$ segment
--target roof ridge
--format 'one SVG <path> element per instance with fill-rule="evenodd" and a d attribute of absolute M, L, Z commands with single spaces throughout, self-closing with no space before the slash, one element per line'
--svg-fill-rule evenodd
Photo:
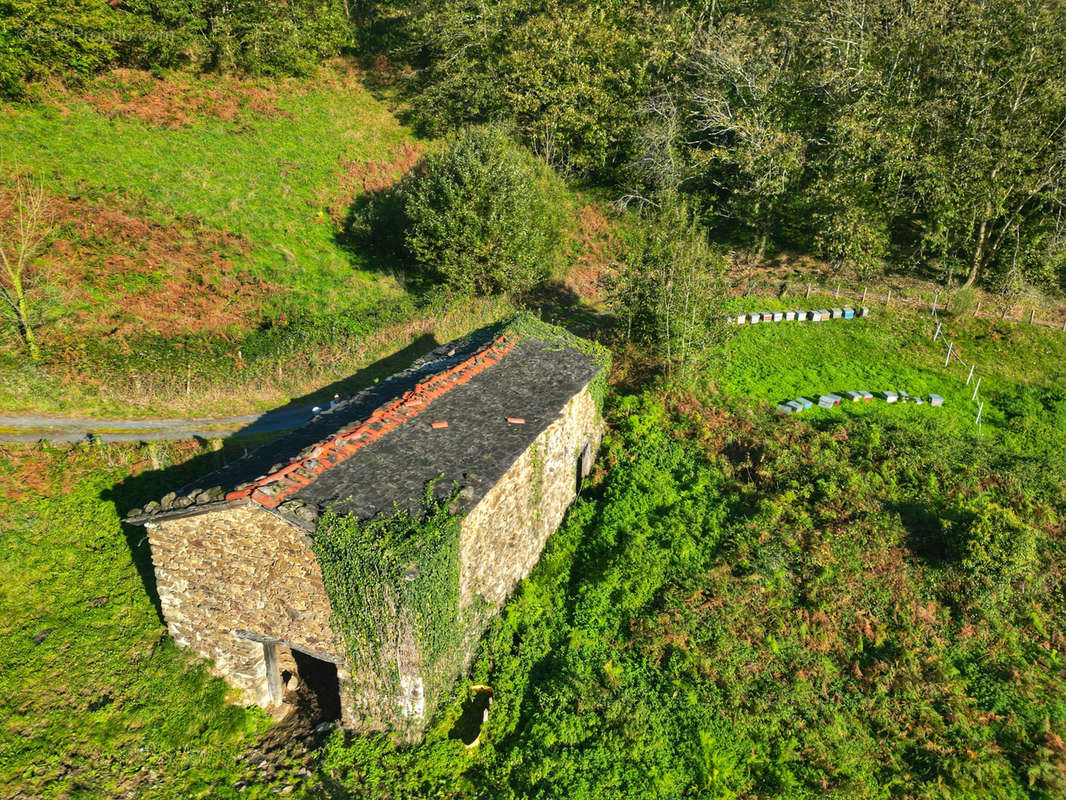
<path fill-rule="evenodd" d="M 367 419 L 348 432 L 333 435 L 312 447 L 308 454 L 257 480 L 224 496 L 227 501 L 248 498 L 265 507 L 273 509 L 328 470 L 346 460 L 364 447 L 420 413 L 433 401 L 499 361 L 513 350 L 520 337 L 512 331 L 505 331 L 489 345 L 445 371 L 434 374 L 387 405 L 374 411 Z"/>

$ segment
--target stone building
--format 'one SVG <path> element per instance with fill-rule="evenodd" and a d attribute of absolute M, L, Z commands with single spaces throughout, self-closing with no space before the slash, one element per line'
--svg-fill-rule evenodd
<path fill-rule="evenodd" d="M 435 349 L 407 369 L 317 415 L 304 427 L 129 515 L 129 521 L 146 526 L 164 618 L 175 643 L 211 660 L 213 671 L 238 690 L 239 703 L 260 705 L 274 714 L 284 713 L 288 687 L 301 684 L 314 690 L 324 715 L 354 729 L 399 729 L 418 736 L 436 699 L 426 696 L 425 672 L 430 669 L 402 613 L 382 626 L 390 656 L 379 666 L 355 663 L 335 622 L 338 617 L 314 546 L 320 516 L 326 511 L 365 521 L 407 510 L 417 515 L 426 491 L 454 498 L 448 509 L 460 519 L 457 612 L 466 621 L 467 632 L 450 661 L 450 682 L 468 661 L 485 624 L 534 566 L 548 537 L 558 526 L 597 450 L 602 426 L 594 388 L 606 362 L 566 333 L 540 324 L 489 329 Z"/>

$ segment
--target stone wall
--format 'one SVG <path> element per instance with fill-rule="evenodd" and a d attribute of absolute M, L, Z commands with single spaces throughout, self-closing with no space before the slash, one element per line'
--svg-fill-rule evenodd
<path fill-rule="evenodd" d="M 340 662 L 330 625 L 330 605 L 323 586 L 321 572 L 304 531 L 255 504 L 239 505 L 187 517 L 171 518 L 146 523 L 163 613 L 174 642 L 213 661 L 213 671 L 241 691 L 240 703 L 276 708 L 267 679 L 263 642 L 276 641 L 330 661 Z M 348 718 L 352 704 L 343 691 L 344 665 L 339 664 L 342 681 L 342 705 Z"/>
<path fill-rule="evenodd" d="M 386 635 L 395 638 L 379 673 L 355 673 L 338 652 L 330 625 L 331 609 L 306 531 L 252 502 L 185 517 L 172 517 L 146 522 L 164 616 L 174 642 L 212 660 L 214 672 L 242 691 L 240 702 L 277 710 L 277 680 L 272 694 L 264 643 L 270 649 L 273 669 L 291 668 L 289 647 L 338 664 L 343 723 L 362 730 L 390 728 L 402 717 L 409 732 L 419 729 L 433 709 L 426 706 L 419 659 L 409 620 L 399 619 Z M 486 621 L 504 604 L 517 583 L 529 574 L 576 494 L 584 449 L 593 455 L 599 447 L 602 422 L 588 386 L 569 400 L 558 418 L 540 434 L 463 520 L 460 545 L 460 601 L 467 615 L 467 638 L 457 659 L 467 664 Z"/>
<path fill-rule="evenodd" d="M 587 442 L 593 455 L 598 448 L 601 435 L 601 423 L 595 401 L 587 387 L 569 401 L 560 415 L 509 468 L 503 477 L 470 512 L 464 521 L 461 542 L 461 596 L 463 605 L 467 607 L 478 594 L 497 610 L 502 606 L 513 589 L 534 567 L 548 538 L 559 526 L 568 507 L 576 496 L 580 456 Z"/>

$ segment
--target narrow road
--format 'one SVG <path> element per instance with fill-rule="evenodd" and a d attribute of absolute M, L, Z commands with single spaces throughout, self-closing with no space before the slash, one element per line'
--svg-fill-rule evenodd
<path fill-rule="evenodd" d="M 283 408 L 259 414 L 220 418 L 134 420 L 124 419 L 82 419 L 33 415 L 15 416 L 0 416 L 0 442 L 11 443 L 35 442 L 45 440 L 56 443 L 67 443 L 83 441 L 91 438 L 109 442 L 174 440 L 198 437 L 205 438 L 231 435 L 235 433 L 248 434 L 282 432 L 298 427 L 310 419 L 312 405 L 304 407 Z"/>

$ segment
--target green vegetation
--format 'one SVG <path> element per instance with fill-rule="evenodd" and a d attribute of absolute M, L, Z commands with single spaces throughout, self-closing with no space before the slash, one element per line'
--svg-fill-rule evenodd
<path fill-rule="evenodd" d="M 594 387 L 608 423 L 599 464 L 535 569 L 487 628 L 470 669 L 452 686 L 456 666 L 441 658 L 469 629 L 457 613 L 457 519 L 428 495 L 426 516 L 357 523 L 327 513 L 316 541 L 339 630 L 358 663 L 378 662 L 380 620 L 409 625 L 432 679 L 426 706 L 435 709 L 425 740 L 334 734 L 325 750 L 265 773 L 241 758 L 270 726 L 261 713 L 228 705 L 228 689 L 165 637 L 144 533 L 120 522 L 125 511 L 237 457 L 245 445 L 13 447 L 0 451 L 0 791 L 46 797 L 271 797 L 282 791 L 309 798 L 1056 798 L 1066 794 L 1066 333 L 970 317 L 975 286 L 996 293 L 1005 306 L 1033 288 L 1059 294 L 1066 284 L 1066 5 L 1035 0 L 647 4 L 632 0 L 17 1 L 0 8 L 0 170 L 42 185 L 42 243 L 2 288 L 18 307 L 0 348 L 0 409 L 108 413 L 237 413 L 352 390 L 525 303 L 559 306 L 615 351 L 610 385 L 606 368 Z M 941 333 L 981 380 L 982 436 L 964 365 L 946 358 L 929 316 L 874 305 L 869 320 L 724 328 L 723 310 L 791 309 L 828 301 L 724 297 L 725 255 L 751 278 L 769 255 L 824 259 L 822 280 L 934 280 L 955 293 Z M 861 388 L 943 395 L 944 407 L 875 402 L 775 416 L 782 400 Z M 494 702 L 477 747 L 459 741 L 468 682 L 491 686 Z M 503 327 L 573 344 L 611 366 L 611 351 L 543 324 L 533 313 L 505 319 Z M 349 42 L 374 66 L 369 84 L 395 102 L 403 124 L 339 60 L 317 67 Z M 618 213 L 573 231 L 575 180 Z M 16 224 L 17 193 L 0 186 L 0 225 Z M 613 317 L 594 317 L 607 276 Z"/>
<path fill-rule="evenodd" d="M 330 510 L 323 516 L 312 539 L 334 615 L 332 624 L 334 633 L 343 643 L 354 672 L 379 693 L 379 705 L 359 709 L 368 719 L 392 728 L 409 720 L 399 711 L 404 688 L 399 685 L 400 656 L 395 650 L 409 639 L 417 652 L 417 662 L 404 667 L 424 677 L 423 696 L 427 715 L 434 709 L 441 695 L 452 687 L 469 631 L 478 628 L 478 621 L 465 615 L 460 604 L 460 534 L 462 517 L 451 512 L 451 506 L 458 498 L 456 492 L 442 499 L 435 496 L 435 484 L 428 485 L 420 513 L 399 509 L 395 514 L 363 522 Z M 417 727 L 408 732 L 413 740 L 418 737 Z"/>
<path fill-rule="evenodd" d="M 118 447 L 98 446 L 11 448 L 0 455 L 0 628 L 0 793 L 46 797 L 221 797 L 247 767 L 238 760 L 269 722 L 262 712 L 229 705 L 231 690 L 169 639 L 157 608 L 149 549 L 142 529 L 122 525 L 119 518 L 129 509 L 240 453 L 245 442 L 230 444 L 224 452 L 210 452 L 189 444 Z"/>
<path fill-rule="evenodd" d="M 410 93 L 415 121 L 433 133 L 487 120 L 510 119 L 531 149 L 552 164 L 609 185 L 616 196 L 651 198 L 662 187 L 678 187 L 696 200 L 718 237 L 751 248 L 758 262 L 769 247 L 815 252 L 845 275 L 868 275 L 886 268 L 935 276 L 939 280 L 1001 288 L 1019 280 L 1061 289 L 1066 239 L 1062 208 L 1066 183 L 1062 129 L 1066 108 L 1061 58 L 1066 49 L 1066 21 L 1061 3 L 968 0 L 948 6 L 935 0 L 835 4 L 665 3 L 504 0 L 489 6 L 466 0 L 374 3 L 379 45 L 417 69 Z"/>
<path fill-rule="evenodd" d="M 718 366 L 715 382 L 730 396 L 763 399 L 770 405 L 803 396 L 813 400 L 820 394 L 860 389 L 873 392 L 903 389 L 913 395 L 939 394 L 946 399 L 943 407 L 886 404 L 877 400 L 870 403 L 845 403 L 834 409 L 812 409 L 803 415 L 814 426 L 836 425 L 845 417 L 867 417 L 888 424 L 915 424 L 970 440 L 976 436 L 977 403 L 972 401 L 973 385 L 965 386 L 969 370 L 954 360 L 945 368 L 946 343 L 931 341 L 937 323 L 927 315 L 874 306 L 868 319 L 814 323 L 757 324 L 738 328 Z M 976 364 L 974 375 L 981 378 L 979 399 L 986 401 L 982 416 L 982 434 L 1005 451 L 1030 457 L 1052 471 L 1066 473 L 1061 431 L 1066 427 L 1066 340 L 1061 331 L 966 317 L 945 318 L 942 335 L 954 342 L 954 351 L 969 364 Z M 730 304 L 735 308 L 763 308 L 824 307 L 833 298 L 812 296 L 809 300 L 735 298 Z"/>
<path fill-rule="evenodd" d="M 69 77 L 84 78 L 112 65 L 165 69 L 186 64 L 219 71 L 238 70 L 255 74 L 301 75 L 311 73 L 323 58 L 337 54 L 352 38 L 346 7 L 335 0 L 297 0 L 280 6 L 253 0 L 225 4 L 216 0 L 129 0 L 114 4 L 99 0 L 21 0 L 6 4 L 0 22 L 0 97 L 19 98 L 34 94 L 34 87 L 26 85 L 53 73 L 64 73 Z"/>
<path fill-rule="evenodd" d="M 424 287 L 444 287 L 462 295 L 488 294 L 529 289 L 550 276 L 559 260 L 567 197 L 559 179 L 543 164 L 512 143 L 504 128 L 490 127 L 464 130 L 440 152 L 429 156 L 423 167 L 406 178 L 395 190 L 403 212 L 402 230 L 403 246 L 415 267 L 413 278 Z"/>
<path fill-rule="evenodd" d="M 804 425 L 782 426 L 770 415 L 705 407 L 687 396 L 642 395 L 618 403 L 603 461 L 610 466 L 600 485 L 575 506 L 531 575 L 487 633 L 469 680 L 493 686 L 496 701 L 476 752 L 464 754 L 447 735 L 461 708 L 462 693 L 434 723 L 423 745 L 396 750 L 382 740 L 334 741 L 322 765 L 325 774 L 361 796 L 599 797 L 1053 797 L 1062 791 L 1060 735 L 1066 725 L 1061 658 L 1060 542 L 1055 532 L 1065 505 L 1057 480 L 1003 470 L 995 451 L 905 423 L 884 429 L 872 419 L 844 419 L 822 432 Z M 1034 567 L 1006 582 L 1010 605 L 986 605 L 969 596 L 970 566 L 952 556 L 945 527 L 960 498 L 999 503 L 1039 532 Z"/>
<path fill-rule="evenodd" d="M 663 365 L 667 379 L 678 384 L 691 384 L 719 349 L 729 330 L 720 323 L 725 300 L 724 257 L 712 250 L 703 227 L 696 223 L 684 201 L 671 194 L 661 198 L 662 206 L 655 214 L 633 226 L 625 238 L 620 265 L 611 282 L 611 303 L 619 317 L 627 341 L 639 343 L 646 354 Z"/>

